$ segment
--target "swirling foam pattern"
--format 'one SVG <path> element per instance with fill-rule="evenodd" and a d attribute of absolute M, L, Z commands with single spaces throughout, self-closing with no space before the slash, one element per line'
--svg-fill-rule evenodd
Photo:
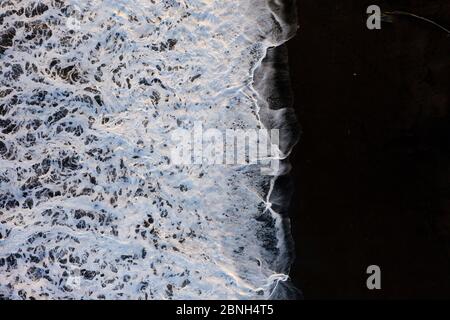
<path fill-rule="evenodd" d="M 252 84 L 254 72 L 269 48 L 283 41 L 283 27 L 264 0 L 55 0 L 51 1 L 0 0 L 0 297 L 8 299 L 245 299 L 270 298 L 279 282 L 288 279 L 279 267 L 285 245 L 279 220 L 267 201 L 273 182 L 272 177 L 262 176 L 258 165 L 238 166 L 178 166 L 171 163 L 169 133 L 176 128 L 192 128 L 194 121 L 202 121 L 206 127 L 219 129 L 260 128 L 259 109 Z"/>

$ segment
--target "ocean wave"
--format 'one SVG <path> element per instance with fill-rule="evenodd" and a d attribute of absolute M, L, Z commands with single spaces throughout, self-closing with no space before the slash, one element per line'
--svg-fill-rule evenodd
<path fill-rule="evenodd" d="M 261 0 L 243 1 L 195 0 L 123 1 L 103 0 L 56 0 L 50 1 L 9 0 L 0 2 L 0 69 L 0 297 L 10 299 L 262 299 L 286 297 L 293 289 L 287 285 L 289 268 L 293 258 L 286 204 L 288 192 L 283 191 L 282 178 L 261 175 L 260 166 L 174 165 L 170 160 L 170 132 L 179 128 L 191 128 L 197 120 L 219 130 L 233 129 L 278 128 L 281 133 L 281 176 L 288 172 L 287 157 L 298 137 L 288 93 L 274 85 L 288 86 L 282 43 L 294 35 L 297 26 L 291 1 Z"/>

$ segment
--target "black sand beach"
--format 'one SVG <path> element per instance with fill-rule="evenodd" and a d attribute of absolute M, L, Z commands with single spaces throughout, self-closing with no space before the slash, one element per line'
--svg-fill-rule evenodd
<path fill-rule="evenodd" d="M 443 31 L 428 23 L 406 16 L 394 16 L 392 23 L 383 22 L 381 30 L 370 31 L 366 27 L 366 7 L 377 3 L 383 11 L 404 10 L 427 18 L 450 28 L 450 2 L 446 0 L 420 1 L 320 1 L 300 0 L 298 4 L 300 29 L 296 37 L 288 43 L 292 83 L 295 96 L 295 108 L 304 133 L 291 158 L 296 188 L 290 211 L 296 245 L 297 259 L 291 273 L 294 282 L 304 293 L 305 298 L 450 298 L 450 187 L 449 182 L 450 156 L 449 139 L 450 37 Z M 366 288 L 366 267 L 373 264 L 379 265 L 382 273 L 382 289 L 371 291 Z"/>

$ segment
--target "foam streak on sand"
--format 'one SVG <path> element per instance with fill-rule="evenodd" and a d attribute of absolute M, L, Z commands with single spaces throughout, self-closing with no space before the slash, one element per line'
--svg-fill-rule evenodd
<path fill-rule="evenodd" d="M 286 158 L 297 139 L 289 91 L 286 57 L 282 44 L 296 32 L 293 1 L 259 0 L 248 1 L 198 0 L 121 1 L 105 0 L 57 0 L 49 1 L 9 0 L 0 2 L 0 205 L 0 297 L 15 299 L 81 298 L 86 299 L 239 299 L 282 298 L 292 295 L 287 276 L 293 256 L 286 210 L 288 199 L 283 179 L 262 175 L 260 165 L 236 166 L 201 165 L 177 166 L 170 162 L 170 132 L 178 128 L 190 129 L 196 121 L 218 130 L 272 128 L 280 129 L 281 176 L 288 171 Z"/>

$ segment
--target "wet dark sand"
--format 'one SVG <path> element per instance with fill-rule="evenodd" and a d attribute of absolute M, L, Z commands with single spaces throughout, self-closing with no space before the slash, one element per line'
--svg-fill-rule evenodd
<path fill-rule="evenodd" d="M 298 0 L 300 29 L 297 37 L 288 43 L 296 110 L 304 132 L 292 158 L 296 189 L 290 211 L 296 245 L 297 259 L 291 274 L 296 285 L 303 290 L 305 298 L 411 298 L 450 297 L 450 126 L 449 111 L 450 79 L 450 37 L 435 27 L 407 17 L 395 17 L 393 24 L 383 23 L 381 31 L 370 31 L 365 27 L 366 7 L 374 1 L 330 1 Z M 404 10 L 428 17 L 450 28 L 450 2 L 446 0 L 415 1 L 378 1 L 384 11 Z M 369 291 L 366 287 L 366 267 L 372 264 L 380 265 L 382 272 L 382 291 Z"/>

